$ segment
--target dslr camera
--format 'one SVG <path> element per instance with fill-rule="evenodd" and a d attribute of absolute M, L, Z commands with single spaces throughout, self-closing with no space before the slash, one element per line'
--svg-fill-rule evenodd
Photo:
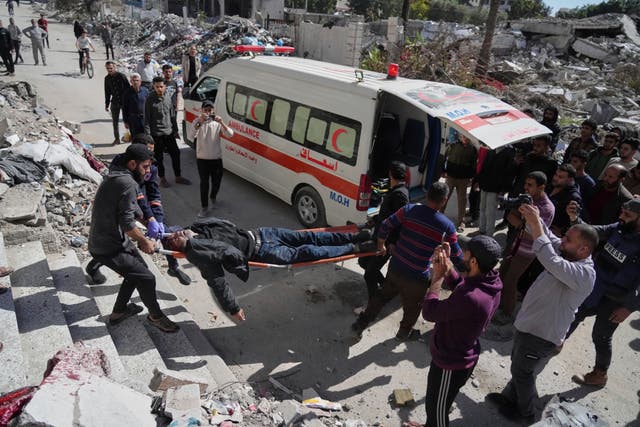
<path fill-rule="evenodd" d="M 519 194 L 518 196 L 513 198 L 505 197 L 500 198 L 498 205 L 498 210 L 510 210 L 519 208 L 522 204 L 533 204 L 532 197 L 528 194 Z"/>

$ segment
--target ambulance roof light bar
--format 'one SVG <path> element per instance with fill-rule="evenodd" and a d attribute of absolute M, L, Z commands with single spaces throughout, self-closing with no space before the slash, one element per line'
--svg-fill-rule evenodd
<path fill-rule="evenodd" d="M 286 54 L 291 54 L 295 52 L 295 48 L 290 46 L 269 46 L 247 45 L 237 45 L 233 47 L 233 51 L 240 53 L 263 53 Z"/>

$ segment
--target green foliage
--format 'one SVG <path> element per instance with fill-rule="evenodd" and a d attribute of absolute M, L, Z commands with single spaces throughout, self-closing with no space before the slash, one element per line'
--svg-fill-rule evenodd
<path fill-rule="evenodd" d="M 374 48 L 366 54 L 365 58 L 361 62 L 361 68 L 372 71 L 382 72 L 386 72 L 389 60 L 388 57 L 388 52 L 380 49 Z"/>
<path fill-rule="evenodd" d="M 583 18 L 601 14 L 610 13 L 640 14 L 640 0 L 610 0 L 597 4 L 591 5 L 587 5 L 564 12 L 558 14 L 559 17 L 568 18 Z"/>
<path fill-rule="evenodd" d="M 542 0 L 511 0 L 509 4 L 510 8 L 508 14 L 508 19 L 536 18 L 548 16 L 551 11 L 551 7 L 546 5 Z"/>
<path fill-rule="evenodd" d="M 410 18 L 412 19 L 423 20 L 427 19 L 430 4 L 430 0 L 413 0 L 410 5 Z"/>
<path fill-rule="evenodd" d="M 307 8 L 307 12 L 318 13 L 330 13 L 334 11 L 336 6 L 337 0 L 306 0 Z M 285 7 L 303 9 L 305 6 L 305 0 L 285 0 Z"/>
<path fill-rule="evenodd" d="M 391 16 L 400 16 L 402 9 L 402 0 L 349 0 L 349 6 L 355 14 L 363 15 L 366 21 L 371 21 L 385 19 Z"/>

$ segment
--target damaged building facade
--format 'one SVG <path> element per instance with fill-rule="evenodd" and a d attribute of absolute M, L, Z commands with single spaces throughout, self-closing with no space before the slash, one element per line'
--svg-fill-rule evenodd
<path fill-rule="evenodd" d="M 122 2 L 111 1 L 111 9 L 123 6 L 134 14 L 139 14 L 144 11 L 148 13 L 172 13 L 182 17 L 184 8 L 186 8 L 187 15 L 191 17 L 196 17 L 199 13 L 203 13 L 209 17 L 220 17 L 224 15 L 231 16 L 237 15 L 241 17 L 254 19 L 260 16 L 266 17 L 268 16 L 272 19 L 284 19 L 284 0 L 125 0 Z"/>

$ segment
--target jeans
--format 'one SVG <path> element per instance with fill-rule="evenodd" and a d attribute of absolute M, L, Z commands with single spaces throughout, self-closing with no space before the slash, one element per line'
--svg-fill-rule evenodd
<path fill-rule="evenodd" d="M 518 253 L 517 252 L 514 256 L 505 258 L 502 263 L 500 270 L 500 274 L 503 284 L 503 288 L 501 294 L 501 305 L 503 312 L 513 316 L 517 300 L 517 291 L 519 279 L 533 262 L 535 258 L 528 256 L 524 256 Z"/>
<path fill-rule="evenodd" d="M 111 102 L 110 109 L 112 119 L 113 133 L 115 141 L 120 142 L 119 125 L 120 115 L 121 109 L 121 105 L 113 102 Z"/>
<path fill-rule="evenodd" d="M 174 176 L 177 177 L 181 176 L 180 153 L 175 137 L 172 135 L 161 135 L 153 137 L 155 143 L 154 148 L 154 156 L 156 160 L 158 169 L 158 176 L 163 179 L 165 175 L 165 170 L 163 162 L 163 156 L 165 151 L 169 153 L 172 163 L 172 167 L 174 172 Z"/>
<path fill-rule="evenodd" d="M 150 314 L 154 316 L 160 316 L 162 312 L 157 301 L 155 276 L 148 268 L 144 260 L 139 253 L 134 247 L 127 247 L 120 252 L 113 256 L 93 255 L 94 260 L 89 264 L 87 270 L 94 271 L 101 265 L 106 266 L 114 271 L 123 277 L 123 281 L 120 287 L 113 309 L 113 313 L 122 313 L 126 312 L 127 305 L 130 300 L 134 290 L 137 290 L 143 303 L 147 308 Z"/>
<path fill-rule="evenodd" d="M 12 40 L 14 51 L 15 49 L 15 57 L 14 64 L 19 62 L 17 61 L 20 60 L 20 62 L 24 62 L 23 58 L 20 52 L 21 42 L 20 40 Z"/>
<path fill-rule="evenodd" d="M 144 116 L 136 114 L 130 114 L 127 118 L 123 118 L 126 122 L 129 127 L 129 131 L 132 137 L 138 134 L 144 133 Z"/>
<path fill-rule="evenodd" d="M 0 49 L 0 55 L 7 69 L 8 74 L 9 73 L 14 73 L 15 71 L 14 67 L 14 63 L 10 50 L 6 49 Z"/>
<path fill-rule="evenodd" d="M 89 60 L 89 49 L 87 48 L 83 49 L 78 50 L 79 58 L 79 67 L 82 73 L 83 71 L 84 73 L 84 58 L 85 54 L 87 56 L 87 60 Z"/>
<path fill-rule="evenodd" d="M 512 378 L 506 386 L 502 393 L 507 399 L 517 404 L 520 414 L 524 417 L 528 417 L 534 415 L 534 401 L 537 397 L 536 380 L 535 376 L 543 370 L 550 357 L 554 352 L 556 348 L 555 344 L 533 335 L 516 330 L 511 355 L 511 370 Z"/>
<path fill-rule="evenodd" d="M 253 260 L 266 263 L 286 265 L 296 263 L 336 257 L 351 253 L 355 250 L 356 235 L 351 233 L 314 232 L 306 231 L 295 231 L 283 228 L 263 227 L 257 230 L 262 241 L 259 251 L 254 255 Z"/>
<path fill-rule="evenodd" d="M 425 402 L 425 406 L 427 418 L 425 427 L 444 427 L 449 426 L 449 411 L 454 400 L 458 393 L 460 388 L 465 384 L 473 372 L 475 365 L 467 369 L 455 370 L 449 370 L 440 368 L 432 361 L 429 369 Z"/>
<path fill-rule="evenodd" d="M 111 51 L 111 59 L 115 61 L 115 57 L 112 43 L 107 43 L 109 44 L 105 44 L 106 52 L 106 57 L 108 61 L 109 59 L 109 51 Z"/>
<path fill-rule="evenodd" d="M 367 288 L 369 300 L 371 300 L 379 291 L 385 279 L 384 275 L 380 271 L 381 269 L 391 256 L 386 254 L 383 256 L 378 256 L 362 257 L 358 258 L 358 263 L 364 270 L 364 278 Z"/>
<path fill-rule="evenodd" d="M 400 325 L 399 332 L 404 333 L 408 333 L 414 326 L 420 314 L 423 302 L 428 286 L 427 280 L 410 277 L 395 271 L 393 267 L 389 267 L 386 278 L 380 291 L 369 302 L 366 309 L 360 316 L 361 321 L 368 324 L 374 320 L 386 304 L 399 294 L 401 297 L 403 309 L 403 315 Z"/>
<path fill-rule="evenodd" d="M 498 194 L 496 193 L 481 191 L 480 206 L 479 231 L 483 234 L 490 236 L 493 236 L 495 229 L 495 225 L 498 202 Z"/>
<path fill-rule="evenodd" d="M 200 181 L 200 192 L 201 208 L 208 208 L 208 200 L 210 199 L 215 202 L 220 186 L 223 174 L 223 164 L 222 159 L 197 159 L 197 165 Z M 211 181 L 211 188 L 209 189 L 210 183 Z"/>
<path fill-rule="evenodd" d="M 596 315 L 595 322 L 592 331 L 592 340 L 594 344 L 596 353 L 596 359 L 594 367 L 601 370 L 607 371 L 611 363 L 612 355 L 612 337 L 619 324 L 608 320 L 614 310 L 623 306 L 622 304 L 603 296 L 597 305 L 589 308 L 581 306 L 576 314 L 574 321 L 571 325 L 567 333 L 566 340 L 572 334 L 580 323 L 588 317 Z"/>

